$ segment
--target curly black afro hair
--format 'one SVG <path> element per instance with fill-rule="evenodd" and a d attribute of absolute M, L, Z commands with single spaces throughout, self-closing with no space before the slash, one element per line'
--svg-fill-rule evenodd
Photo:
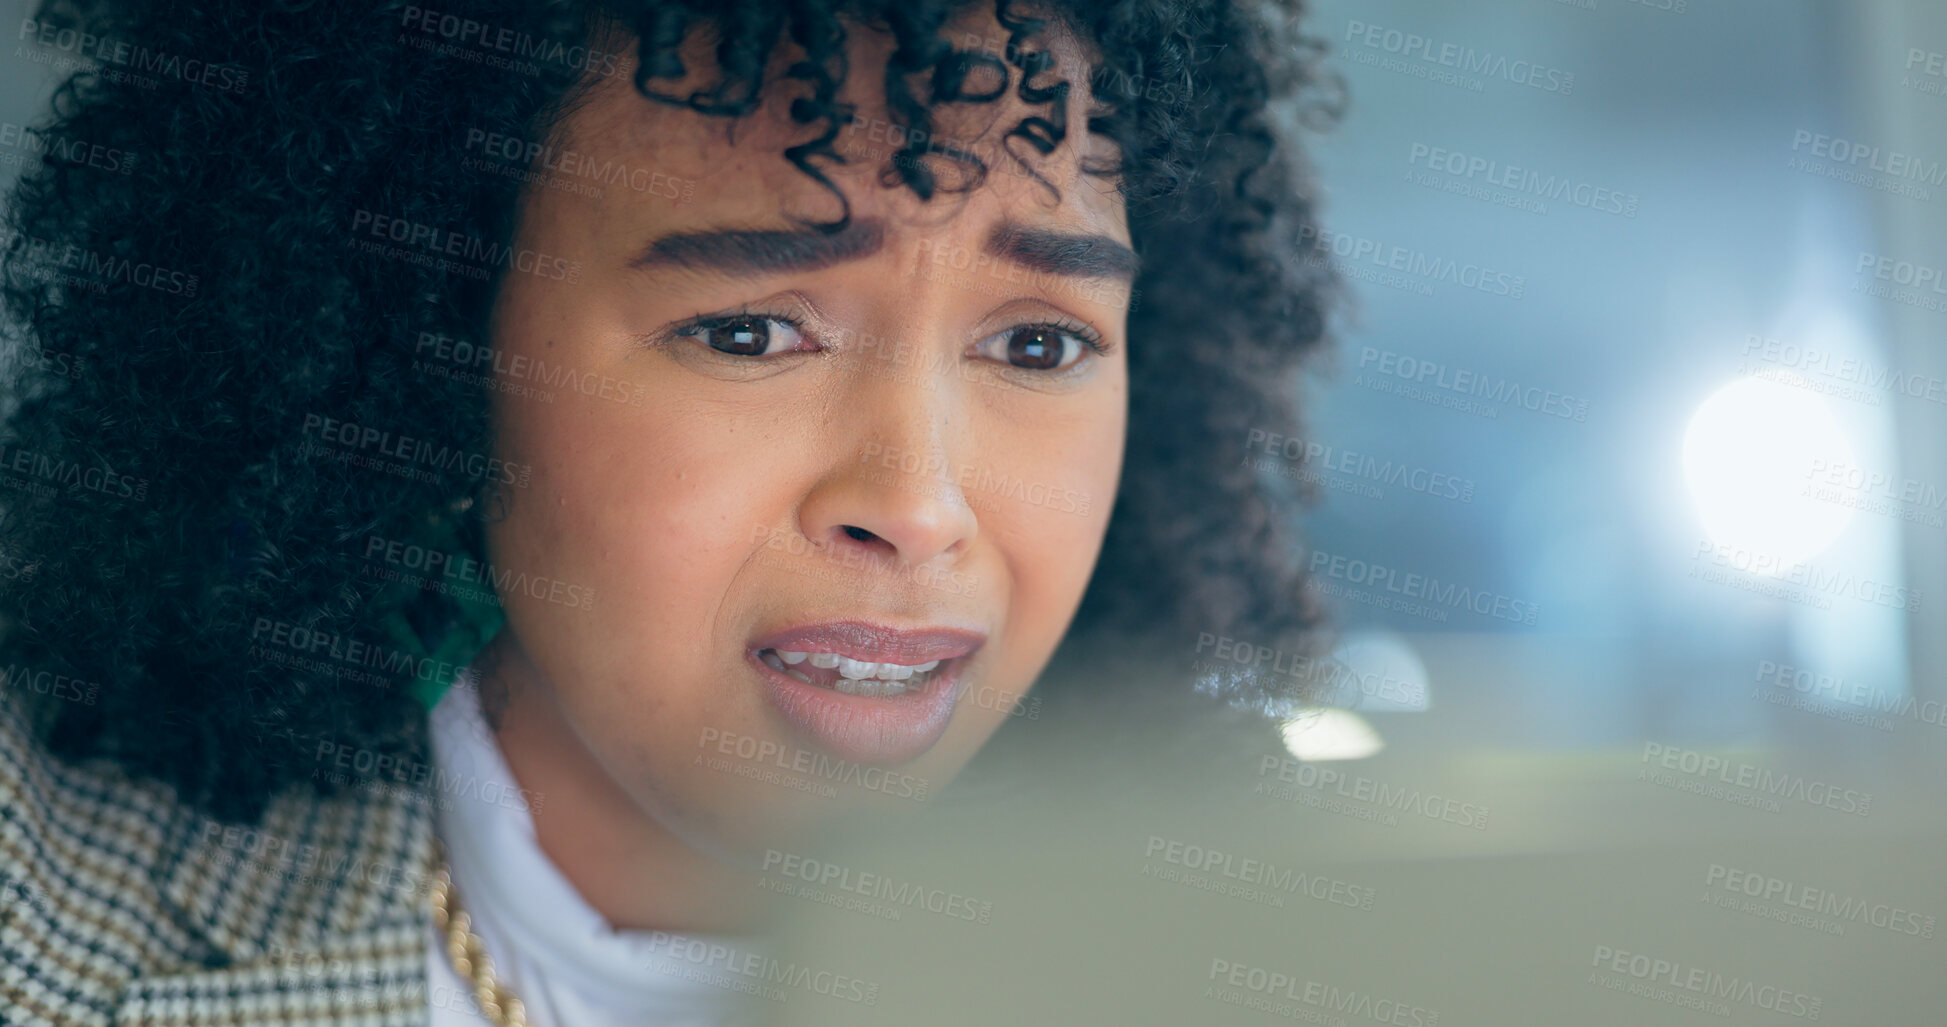
<path fill-rule="evenodd" d="M 369 573 L 367 539 L 403 540 L 479 554 L 482 469 L 466 462 L 399 479 L 311 455 L 319 423 L 373 425 L 459 453 L 489 452 L 488 402 L 479 379 L 414 371 L 415 339 L 480 339 L 497 279 L 364 257 L 346 241 L 361 210 L 506 244 L 522 183 L 461 165 L 469 130 L 543 140 L 589 82 L 617 67 L 602 39 L 634 45 L 644 99 L 733 119 L 754 110 L 773 48 L 787 38 L 806 55 L 789 68 L 805 140 L 779 155 L 820 181 L 851 113 L 835 102 L 847 24 L 891 32 L 886 94 L 908 141 L 886 161 L 880 183 L 925 197 L 977 186 L 987 160 L 928 133 L 930 107 L 996 100 L 995 72 L 1034 110 L 1002 140 L 1018 174 L 1080 130 L 1118 143 L 1120 166 L 1086 169 L 1123 195 L 1143 265 L 1130 322 L 1131 416 L 1124 476 L 1105 547 L 1070 638 L 1146 635 L 1184 651 L 1208 633 L 1299 650 L 1314 623 L 1289 505 L 1241 459 L 1250 428 L 1292 429 L 1300 361 L 1325 338 L 1331 271 L 1302 257 L 1314 232 L 1311 177 L 1289 141 L 1295 122 L 1336 107 L 1319 46 L 1298 31 L 1299 0 L 1252 5 L 1216 0 L 994 3 L 1006 40 L 968 47 L 946 25 L 965 3 L 912 0 L 622 3 L 438 0 L 431 6 L 328 0 L 145 1 L 47 5 L 21 44 L 47 62 L 70 66 L 6 213 L 4 300 L 18 349 L 0 452 L 0 665 L 47 747 L 68 758 L 108 757 L 223 818 L 250 819 L 277 789 L 311 780 L 320 743 L 410 756 L 424 751 L 413 664 L 351 677 L 338 660 L 290 660 L 259 645 L 266 630 L 434 654 L 469 621 L 446 590 L 397 587 Z M 678 44 L 703 24 L 716 29 L 717 84 L 679 97 L 658 87 L 685 75 Z M 1073 32 L 1092 62 L 1090 83 L 1059 81 L 1039 40 L 1054 26 Z"/>

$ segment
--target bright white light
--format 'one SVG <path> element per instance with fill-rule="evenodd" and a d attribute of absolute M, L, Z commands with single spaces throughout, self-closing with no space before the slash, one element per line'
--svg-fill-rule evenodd
<path fill-rule="evenodd" d="M 1287 749 L 1293 756 L 1302 761 L 1348 760 L 1366 758 L 1382 750 L 1385 744 L 1374 728 L 1363 717 L 1352 711 L 1330 706 L 1304 709 L 1282 727 L 1282 736 Z"/>
<path fill-rule="evenodd" d="M 1709 537 L 1716 544 L 1774 557 L 1768 564 L 1780 572 L 1820 552 L 1840 535 L 1852 518 L 1852 507 L 1819 498 L 1818 479 L 1831 468 L 1855 468 L 1855 453 L 1845 431 L 1824 399 L 1812 391 L 1762 379 L 1740 379 L 1721 388 L 1699 407 L 1685 434 L 1682 457 L 1686 480 Z"/>
<path fill-rule="evenodd" d="M 1364 712 L 1417 712 L 1429 709 L 1429 675 L 1424 664 L 1404 638 L 1395 632 L 1386 630 L 1347 631 L 1332 652 L 1333 669 L 1325 675 L 1335 686 L 1325 700 Z"/>

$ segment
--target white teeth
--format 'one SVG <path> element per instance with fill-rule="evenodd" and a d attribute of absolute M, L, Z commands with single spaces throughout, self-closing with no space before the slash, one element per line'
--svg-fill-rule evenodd
<path fill-rule="evenodd" d="M 905 665 L 894 663 L 857 660 L 831 653 L 767 650 L 785 665 L 795 665 L 808 661 L 811 667 L 830 669 L 836 668 L 841 677 L 856 680 L 906 681 L 916 675 L 931 671 L 939 666 L 942 661 L 934 660 L 918 665 Z"/>
<path fill-rule="evenodd" d="M 809 677 L 791 667 L 808 662 L 809 667 L 837 670 L 838 676 L 832 687 L 844 694 L 877 697 L 895 696 L 922 685 L 926 674 L 939 666 L 944 661 L 934 660 L 918 665 L 908 665 L 856 660 L 836 654 L 767 649 L 760 654 L 764 662 L 787 675 L 808 683 L 813 683 Z"/>
<path fill-rule="evenodd" d="M 903 681 L 911 678 L 916 671 L 916 667 L 889 663 L 879 663 L 846 659 L 841 658 L 838 666 L 839 672 L 844 677 L 862 680 L 873 679 L 892 682 Z"/>
<path fill-rule="evenodd" d="M 789 676 L 806 684 L 815 684 L 801 672 L 788 667 L 775 650 L 766 650 L 760 654 L 760 658 L 769 666 Z"/>

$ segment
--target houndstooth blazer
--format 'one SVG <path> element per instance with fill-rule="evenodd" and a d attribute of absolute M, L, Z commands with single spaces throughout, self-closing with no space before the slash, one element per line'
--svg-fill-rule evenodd
<path fill-rule="evenodd" d="M 324 800 L 307 792 L 277 799 L 253 830 L 228 826 L 187 808 L 166 786 L 133 781 L 108 764 L 68 765 L 33 743 L 17 710 L 0 694 L 0 1025 L 188 1025 L 192 1024 L 423 1025 L 428 1021 L 427 966 L 430 915 L 425 896 L 434 822 L 430 797 L 419 789 L 359 791 Z"/>

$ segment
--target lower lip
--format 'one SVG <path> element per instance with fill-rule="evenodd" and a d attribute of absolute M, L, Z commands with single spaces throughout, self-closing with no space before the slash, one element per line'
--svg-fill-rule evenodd
<path fill-rule="evenodd" d="M 756 651 L 747 652 L 747 661 L 757 670 L 766 686 L 765 692 L 773 707 L 800 733 L 837 758 L 859 764 L 888 766 L 906 763 L 930 749 L 945 732 L 959 696 L 959 680 L 968 656 L 943 661 L 920 690 L 882 697 L 848 695 L 833 689 L 796 680 L 763 662 Z"/>

